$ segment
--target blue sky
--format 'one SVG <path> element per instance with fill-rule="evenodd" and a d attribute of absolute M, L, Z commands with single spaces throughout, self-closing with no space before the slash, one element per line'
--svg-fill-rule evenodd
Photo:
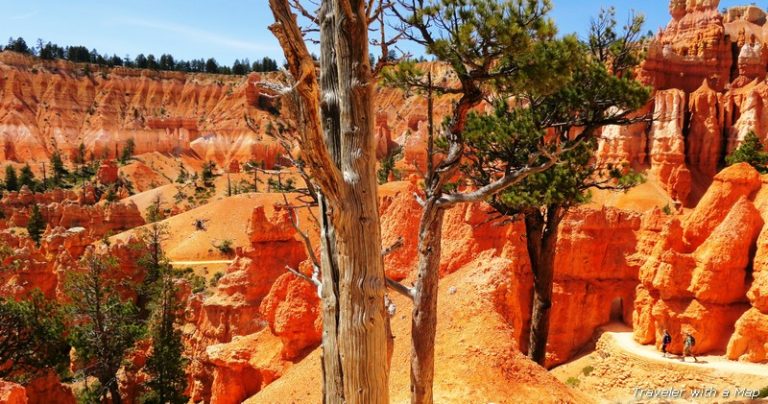
<path fill-rule="evenodd" d="M 263 56 L 283 60 L 281 51 L 267 27 L 272 21 L 266 0 L 220 0 L 216 1 L 186 0 L 108 0 L 96 1 L 74 0 L 0 0 L 0 41 L 5 43 L 8 37 L 23 36 L 31 46 L 39 38 L 62 45 L 83 45 L 105 53 L 135 57 L 138 53 L 155 54 L 169 53 L 183 59 L 215 57 L 220 63 L 230 64 L 237 58 L 248 58 L 252 61 Z M 614 5 L 617 9 L 617 15 L 622 22 L 631 8 L 644 13 L 647 19 L 646 28 L 655 31 L 669 21 L 666 0 L 553 0 L 554 8 L 552 15 L 562 32 L 584 32 L 592 16 L 596 15 L 602 6 Z M 749 3 L 745 1 L 722 0 L 720 7 Z"/>

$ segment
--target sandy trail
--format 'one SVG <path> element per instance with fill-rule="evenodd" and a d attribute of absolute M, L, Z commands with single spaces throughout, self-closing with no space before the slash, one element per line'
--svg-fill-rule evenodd
<path fill-rule="evenodd" d="M 696 357 L 700 361 L 696 364 L 692 358 L 687 358 L 685 362 L 681 361 L 679 356 L 672 355 L 668 358 L 664 358 L 661 353 L 652 345 L 642 345 L 636 342 L 633 338 L 632 332 L 626 327 L 610 325 L 606 329 L 605 334 L 610 336 L 614 341 L 614 345 L 628 355 L 640 356 L 645 359 L 654 361 L 668 365 L 684 367 L 688 370 L 695 368 L 704 368 L 738 374 L 760 376 L 765 377 L 768 381 L 768 365 L 745 362 L 732 361 L 722 356 L 710 355 Z"/>
<path fill-rule="evenodd" d="M 210 260 L 206 261 L 171 261 L 170 264 L 175 267 L 182 266 L 188 266 L 209 265 L 214 265 L 223 264 L 227 265 L 231 264 L 234 260 Z"/>

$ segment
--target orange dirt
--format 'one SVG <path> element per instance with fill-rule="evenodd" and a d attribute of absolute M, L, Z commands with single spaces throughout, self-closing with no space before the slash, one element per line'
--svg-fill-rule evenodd
<path fill-rule="evenodd" d="M 435 402 L 490 402 L 505 403 L 538 402 L 546 403 L 567 402 L 591 403 L 588 397 L 559 383 L 543 369 L 535 365 L 514 350 L 515 343 L 511 338 L 511 329 L 493 307 L 486 285 L 498 269 L 478 263 L 466 266 L 441 280 L 436 348 Z M 290 369 L 279 379 L 251 398 L 245 403 L 309 403 L 321 401 L 320 353 L 318 349 Z M 391 295 L 398 311 L 392 318 L 392 328 L 396 339 L 390 374 L 390 393 L 392 403 L 409 403 L 410 317 L 411 304 L 399 295 Z"/>

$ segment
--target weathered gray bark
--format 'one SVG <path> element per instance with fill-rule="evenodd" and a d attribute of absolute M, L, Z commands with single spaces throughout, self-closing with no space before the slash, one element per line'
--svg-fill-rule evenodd
<path fill-rule="evenodd" d="M 337 260 L 336 237 L 328 202 L 324 197 L 320 196 L 319 202 L 321 217 L 321 258 L 323 321 L 322 360 L 324 383 L 324 403 L 345 402 L 342 364 L 339 351 L 339 334 L 340 310 L 339 297 L 340 273 Z M 330 40 L 322 40 L 321 45 L 320 76 L 320 86 L 322 94 L 334 94 L 334 96 L 323 99 L 320 104 L 325 144 L 334 163 L 338 164 L 341 159 L 340 153 L 340 129 L 338 103 L 338 76 L 335 66 L 334 43 Z M 330 3 L 326 1 L 322 3 L 318 20 L 320 25 L 320 33 L 323 38 L 333 37 L 334 23 L 333 13 L 330 9 Z"/>
<path fill-rule="evenodd" d="M 333 213 L 337 236 L 337 249 L 340 272 L 340 298 L 339 347 L 345 386 L 345 399 L 351 403 L 389 403 L 387 363 L 387 349 L 386 314 L 384 304 L 385 285 L 378 206 L 378 191 L 375 170 L 375 153 L 373 119 L 373 85 L 368 48 L 368 21 L 365 1 L 330 1 L 335 17 L 335 59 L 338 75 L 338 100 L 341 132 L 340 143 L 341 160 L 339 166 L 343 174 L 344 193 Z M 323 94 L 326 99 L 333 95 Z"/>
<path fill-rule="evenodd" d="M 360 0 L 323 0 L 320 13 L 321 77 L 319 86 L 314 66 L 286 0 L 269 0 L 277 22 L 272 28 L 284 49 L 302 104 L 300 118 L 307 129 L 303 135 L 302 150 L 322 193 L 321 204 L 323 226 L 322 257 L 324 328 L 323 349 L 324 403 L 385 403 L 389 402 L 386 314 L 384 304 L 385 287 L 379 220 L 373 132 L 372 80 L 368 51 L 368 21 L 365 2 Z"/>
<path fill-rule="evenodd" d="M 339 301 L 339 283 L 340 275 L 335 250 L 336 237 L 334 229 L 330 222 L 327 204 L 324 197 L 319 194 L 319 200 L 321 228 L 321 260 L 322 288 L 321 292 L 323 317 L 322 362 L 324 383 L 323 388 L 324 402 L 328 404 L 335 402 L 344 402 L 344 387 L 342 369 L 338 347 Z"/>
<path fill-rule="evenodd" d="M 411 387 L 411 403 L 433 403 L 434 360 L 434 351 L 437 321 L 437 309 L 439 266 L 441 255 L 441 242 L 443 221 L 445 210 L 436 205 L 436 201 L 433 197 L 426 203 L 420 224 L 419 235 L 419 259 L 417 277 L 414 289 L 414 307 L 412 317 Z"/>

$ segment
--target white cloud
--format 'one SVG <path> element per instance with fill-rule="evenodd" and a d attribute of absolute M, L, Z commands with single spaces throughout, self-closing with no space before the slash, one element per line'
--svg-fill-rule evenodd
<path fill-rule="evenodd" d="M 121 24 L 169 32 L 174 34 L 220 46 L 235 50 L 239 50 L 257 53 L 258 52 L 265 52 L 274 51 L 278 49 L 277 47 L 233 38 L 192 27 L 171 22 L 142 20 L 143 19 L 121 18 L 114 22 Z"/>

